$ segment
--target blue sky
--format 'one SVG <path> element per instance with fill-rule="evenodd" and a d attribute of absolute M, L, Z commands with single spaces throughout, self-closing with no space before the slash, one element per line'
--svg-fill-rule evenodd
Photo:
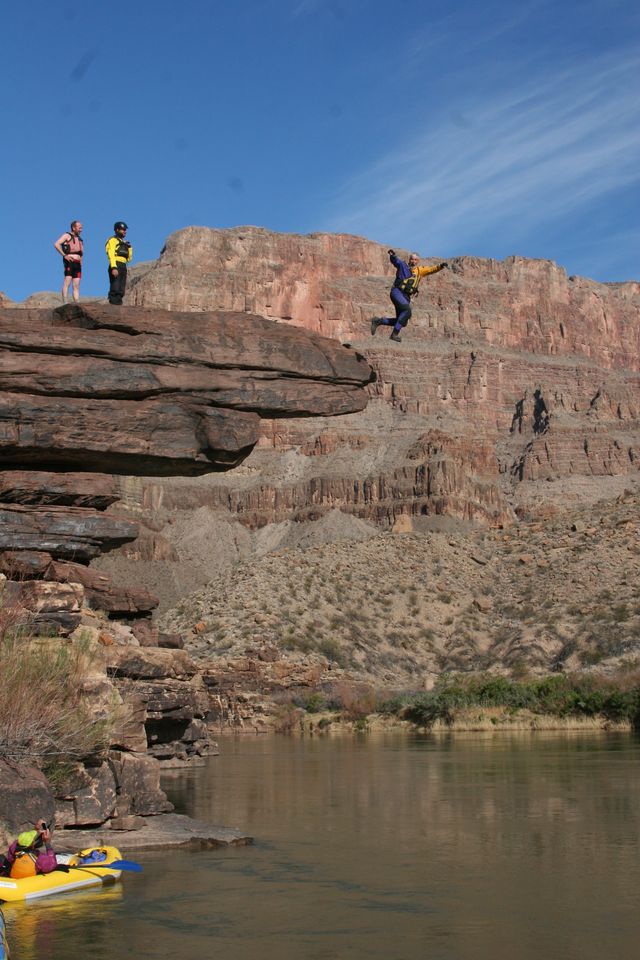
<path fill-rule="evenodd" d="M 465 254 L 499 258 L 513 254 L 554 259 L 570 272 L 605 281 L 640 279 L 640 6 L 626 0 L 491 0 L 450 4 L 401 0 L 246 0 L 241 4 L 211 0 L 132 0 L 127 4 L 30 0 L 5 10 L 1 46 L 5 87 L 0 164 L 3 185 L 0 289 L 15 299 L 60 286 L 61 262 L 51 245 L 73 217 L 83 220 L 86 249 L 82 294 L 95 296 L 106 292 L 105 242 L 116 218 L 128 221 L 136 261 L 155 258 L 170 232 L 191 224 L 220 227 L 253 224 L 288 232 L 345 231 L 442 258 Z"/>

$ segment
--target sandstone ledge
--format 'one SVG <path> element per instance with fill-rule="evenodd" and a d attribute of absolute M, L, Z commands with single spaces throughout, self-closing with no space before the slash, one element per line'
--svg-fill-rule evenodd
<path fill-rule="evenodd" d="M 228 828 L 199 821 L 184 815 L 169 813 L 150 818 L 140 829 L 117 831 L 105 828 L 67 831 L 58 831 L 55 838 L 56 849 L 73 851 L 93 845 L 117 845 L 123 854 L 126 859 L 131 851 L 136 851 L 180 847 L 187 847 L 193 849 L 208 849 L 225 846 L 241 846 L 253 843 L 253 838 L 234 828 Z"/>
<path fill-rule="evenodd" d="M 336 416 L 363 410 L 368 398 L 364 388 L 374 377 L 364 357 L 325 337 L 293 327 L 280 326 L 261 317 L 218 311 L 194 314 L 127 307 L 115 310 L 95 303 L 41 311 L 0 310 L 0 350 L 3 360 L 0 376 L 0 462 L 6 470 L 93 471 L 131 475 L 193 475 L 231 469 L 244 460 L 258 440 L 260 418 Z"/>

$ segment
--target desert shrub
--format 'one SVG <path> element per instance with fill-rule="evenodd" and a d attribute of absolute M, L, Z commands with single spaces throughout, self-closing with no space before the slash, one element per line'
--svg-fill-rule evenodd
<path fill-rule="evenodd" d="M 346 666 L 348 661 L 347 656 L 343 650 L 338 640 L 333 637 L 328 637 L 322 639 L 318 644 L 318 651 L 329 660 L 334 662 L 341 666 Z"/>
<path fill-rule="evenodd" d="M 296 651 L 307 653 L 315 649 L 315 641 L 313 633 L 308 630 L 305 635 L 298 634 L 292 626 L 283 637 L 280 638 L 280 646 L 283 650 Z"/>
<path fill-rule="evenodd" d="M 291 734 L 295 730 L 299 728 L 303 712 L 301 708 L 297 707 L 291 703 L 282 703 L 277 706 L 275 712 L 275 729 L 277 733 Z"/>
<path fill-rule="evenodd" d="M 400 714 L 402 718 L 422 727 L 431 727 L 438 719 L 449 725 L 453 724 L 454 714 L 451 704 L 436 691 L 431 691 L 415 696 L 411 702 L 405 705 Z"/>
<path fill-rule="evenodd" d="M 0 623 L 0 674 L 3 684 L 3 695 L 0 699 L 0 757 L 34 763 L 50 773 L 62 762 L 72 759 L 85 759 L 99 754 L 108 746 L 117 726 L 125 720 L 125 709 L 115 705 L 106 716 L 96 717 L 83 691 L 91 659 L 96 655 L 88 641 L 69 642 L 33 636 L 26 627 L 16 631 L 3 629 Z M 2 621 L 6 627 L 7 611 Z"/>
<path fill-rule="evenodd" d="M 592 675 L 573 675 L 557 674 L 541 678 L 518 680 L 491 674 L 470 674 L 466 676 L 453 674 L 441 677 L 432 692 L 397 697 L 385 705 L 385 712 L 393 713 L 421 726 L 430 726 L 438 719 L 450 724 L 457 709 L 475 706 L 501 706 L 513 711 L 525 709 L 535 713 L 559 716 L 601 716 L 616 722 L 625 721 L 640 727 L 640 683 L 637 674 L 627 679 L 605 680 Z"/>
<path fill-rule="evenodd" d="M 613 618 L 615 622 L 623 622 L 627 621 L 630 617 L 630 613 L 629 609 L 625 603 L 619 604 L 614 607 L 612 612 L 613 614 Z"/>
<path fill-rule="evenodd" d="M 326 709 L 326 698 L 322 693 L 315 691 L 317 692 L 296 697 L 294 701 L 296 704 L 304 709 L 309 713 L 316 713 Z"/>
<path fill-rule="evenodd" d="M 340 712 L 347 718 L 353 720 L 364 719 L 378 708 L 378 694 L 367 684 L 344 681 L 333 685 L 327 697 L 327 707 Z"/>

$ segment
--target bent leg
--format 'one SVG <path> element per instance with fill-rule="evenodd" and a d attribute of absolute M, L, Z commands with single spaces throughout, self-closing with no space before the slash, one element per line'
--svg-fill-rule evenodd
<path fill-rule="evenodd" d="M 395 309 L 396 314 L 396 318 L 384 317 L 379 319 L 380 324 L 393 326 L 397 323 L 399 311 L 406 309 L 410 304 L 402 292 L 398 288 L 393 287 L 390 294 L 390 298 Z"/>
<path fill-rule="evenodd" d="M 395 321 L 388 321 L 394 324 L 394 333 L 398 333 L 402 328 L 406 326 L 412 314 L 410 303 L 407 297 L 397 288 L 393 288 L 390 296 L 395 308 L 396 314 Z"/>

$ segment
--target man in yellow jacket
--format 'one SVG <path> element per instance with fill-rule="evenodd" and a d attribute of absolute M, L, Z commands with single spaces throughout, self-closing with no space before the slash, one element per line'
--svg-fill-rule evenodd
<path fill-rule="evenodd" d="M 394 327 L 389 339 L 395 342 L 401 343 L 400 330 L 406 326 L 412 314 L 410 302 L 412 297 L 417 296 L 420 279 L 448 267 L 448 263 L 444 262 L 431 266 L 419 266 L 419 256 L 415 253 L 410 254 L 408 263 L 399 257 L 392 248 L 387 251 L 391 262 L 396 269 L 396 277 L 390 293 L 390 298 L 395 309 L 396 318 L 373 318 L 371 322 L 371 334 L 375 335 L 377 328 L 381 325 Z"/>
<path fill-rule="evenodd" d="M 122 304 L 126 286 L 127 274 L 127 264 L 132 258 L 132 245 L 126 240 L 127 224 L 118 220 L 114 225 L 114 235 L 106 243 L 105 247 L 109 262 L 109 278 L 110 284 L 108 298 L 110 304 L 117 305 Z"/>

